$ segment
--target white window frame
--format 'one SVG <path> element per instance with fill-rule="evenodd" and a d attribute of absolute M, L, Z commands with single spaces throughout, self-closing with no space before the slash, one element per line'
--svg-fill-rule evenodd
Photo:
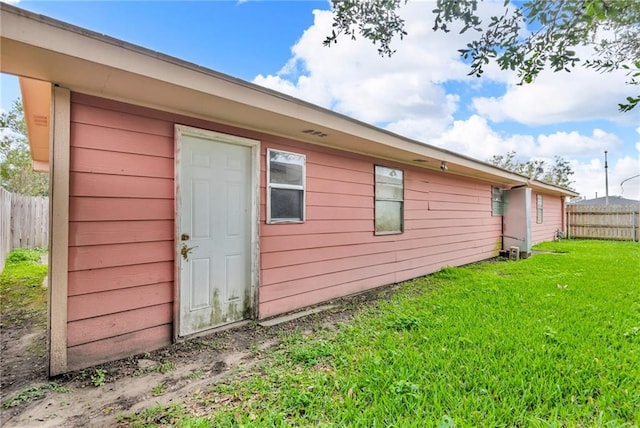
<path fill-rule="evenodd" d="M 374 167 L 374 235 L 387 235 L 400 234 L 404 233 L 404 192 L 405 188 L 404 179 L 404 170 L 399 168 L 376 164 Z M 402 199 L 378 198 L 377 195 L 376 188 L 378 185 L 377 178 L 377 168 L 384 168 L 401 172 L 402 174 Z M 378 231 L 377 222 L 378 224 L 378 217 L 376 207 L 378 201 L 383 201 L 400 202 L 400 230 L 388 231 Z"/>
<path fill-rule="evenodd" d="M 504 216 L 504 189 L 496 186 L 491 186 L 491 206 L 492 216 Z M 499 199 L 495 197 L 498 192 L 500 196 Z M 499 206 L 499 208 L 496 207 Z"/>
<path fill-rule="evenodd" d="M 283 150 L 268 148 L 266 155 L 266 194 L 266 209 L 267 223 L 270 224 L 297 223 L 304 223 L 306 218 L 306 155 L 299 153 L 291 152 Z M 295 185 L 276 183 L 271 183 L 271 153 L 273 152 L 282 153 L 302 157 L 302 185 Z M 302 190 L 302 218 L 271 218 L 271 206 L 272 202 L 271 193 L 272 189 L 277 189 Z"/>
<path fill-rule="evenodd" d="M 543 195 L 541 194 L 536 194 L 536 223 L 539 224 L 543 224 L 544 215 L 543 214 Z"/>

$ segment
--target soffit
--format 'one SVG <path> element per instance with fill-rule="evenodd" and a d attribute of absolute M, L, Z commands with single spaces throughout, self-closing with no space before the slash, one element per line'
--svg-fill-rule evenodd
<path fill-rule="evenodd" d="M 22 96 L 24 112 L 32 161 L 32 166 L 35 171 L 44 172 L 48 171 L 49 155 L 49 147 L 51 124 L 50 116 L 51 110 L 51 84 L 47 82 L 43 81 L 25 78 L 20 78 L 20 85 Z"/>

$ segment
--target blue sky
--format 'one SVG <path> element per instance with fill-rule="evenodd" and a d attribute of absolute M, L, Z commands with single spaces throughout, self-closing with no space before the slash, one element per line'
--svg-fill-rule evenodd
<path fill-rule="evenodd" d="M 533 85 L 517 86 L 514 74 L 490 67 L 482 79 L 467 76 L 468 69 L 456 53 L 469 40 L 467 35 L 435 33 L 431 32 L 433 3 L 427 1 L 412 3 L 402 8 L 409 34 L 404 40 L 393 43 L 397 52 L 392 58 L 381 58 L 367 41 L 343 39 L 330 48 L 322 47 L 322 41 L 332 28 L 328 1 L 231 1 L 157 2 L 75 1 L 23 1 L 13 2 L 19 7 L 155 50 L 307 100 L 409 137 L 484 160 L 491 156 L 514 150 L 525 160 L 532 157 L 551 160 L 556 154 L 570 161 L 576 173 L 574 187 L 585 197 L 604 196 L 604 149 L 609 151 L 609 194 L 640 199 L 640 179 L 629 180 L 621 190 L 619 182 L 640 172 L 640 111 L 624 114 L 617 112 L 617 103 L 632 93 L 623 74 L 599 74 L 583 69 L 568 73 L 543 73 Z M 7 110 L 19 94 L 15 78 L 1 76 L 1 109 Z M 501 2 L 483 2 L 481 13 L 487 15 L 501 11 Z"/>

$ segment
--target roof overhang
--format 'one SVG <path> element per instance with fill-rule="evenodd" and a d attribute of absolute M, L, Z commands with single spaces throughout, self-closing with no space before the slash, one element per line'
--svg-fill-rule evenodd
<path fill-rule="evenodd" d="M 546 192 L 575 196 L 575 192 L 537 182 L 533 183 L 526 177 L 450 151 L 415 141 L 292 97 L 175 58 L 8 5 L 0 2 L 0 63 L 2 72 L 59 85 L 73 91 L 120 101 L 285 137 L 309 143 L 372 156 L 439 171 L 443 161 L 447 163 L 447 173 L 493 182 L 506 188 L 533 184 Z"/>
<path fill-rule="evenodd" d="M 51 83 L 22 77 L 20 79 L 20 87 L 22 95 L 23 105 L 32 161 L 32 166 L 35 171 L 46 172 L 49 170 L 49 152 L 51 113 Z"/>

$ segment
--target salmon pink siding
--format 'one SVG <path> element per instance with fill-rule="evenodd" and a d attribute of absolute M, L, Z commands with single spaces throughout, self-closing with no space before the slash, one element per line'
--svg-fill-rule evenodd
<path fill-rule="evenodd" d="M 542 194 L 543 210 L 542 223 L 537 222 L 537 192 L 532 192 L 531 214 L 532 234 L 532 244 L 534 245 L 541 242 L 554 240 L 558 229 L 563 230 L 564 206 L 563 200 L 561 196 L 554 196 L 546 194 Z"/>
<path fill-rule="evenodd" d="M 170 345 L 173 335 L 174 299 L 175 218 L 174 124 L 183 124 L 225 133 L 258 138 L 255 133 L 243 133 L 235 128 L 81 94 L 73 93 L 71 101 L 71 125 L 69 227 L 69 246 L 67 350 L 67 368 L 73 370 Z"/>
<path fill-rule="evenodd" d="M 173 229 L 174 209 L 173 124 L 107 108 L 98 99 L 73 94 L 71 109 L 70 189 L 69 214 L 69 250 L 67 355 L 69 371 L 164 346 L 170 343 L 172 338 L 174 233 Z"/>
<path fill-rule="evenodd" d="M 438 171 L 432 171 L 196 119 L 79 94 L 72 94 L 68 311 L 68 369 L 73 370 L 168 345 L 173 338 L 175 233 L 174 128 L 177 123 L 261 141 L 260 232 L 260 276 L 258 314 L 261 319 L 342 296 L 431 273 L 447 265 L 460 265 L 496 256 L 501 246 L 501 217 L 491 216 L 491 184 Z M 269 147 L 306 155 L 306 221 L 300 224 L 266 224 L 266 154 Z M 401 168 L 404 172 L 404 234 L 375 236 L 374 232 L 374 165 Z M 546 199 L 545 216 L 551 215 L 553 201 Z"/>
<path fill-rule="evenodd" d="M 431 273 L 447 265 L 460 265 L 496 256 L 501 247 L 501 217 L 491 216 L 491 185 L 441 172 L 432 172 L 401 164 L 294 142 L 283 144 L 266 144 L 262 151 L 262 176 L 266 167 L 266 148 L 273 148 L 306 155 L 307 168 L 306 221 L 301 224 L 266 224 L 266 192 L 263 185 L 261 217 L 261 260 L 260 317 L 267 317 L 334 298 Z M 374 234 L 374 165 L 401 168 L 404 172 L 404 234 L 378 236 Z"/>

